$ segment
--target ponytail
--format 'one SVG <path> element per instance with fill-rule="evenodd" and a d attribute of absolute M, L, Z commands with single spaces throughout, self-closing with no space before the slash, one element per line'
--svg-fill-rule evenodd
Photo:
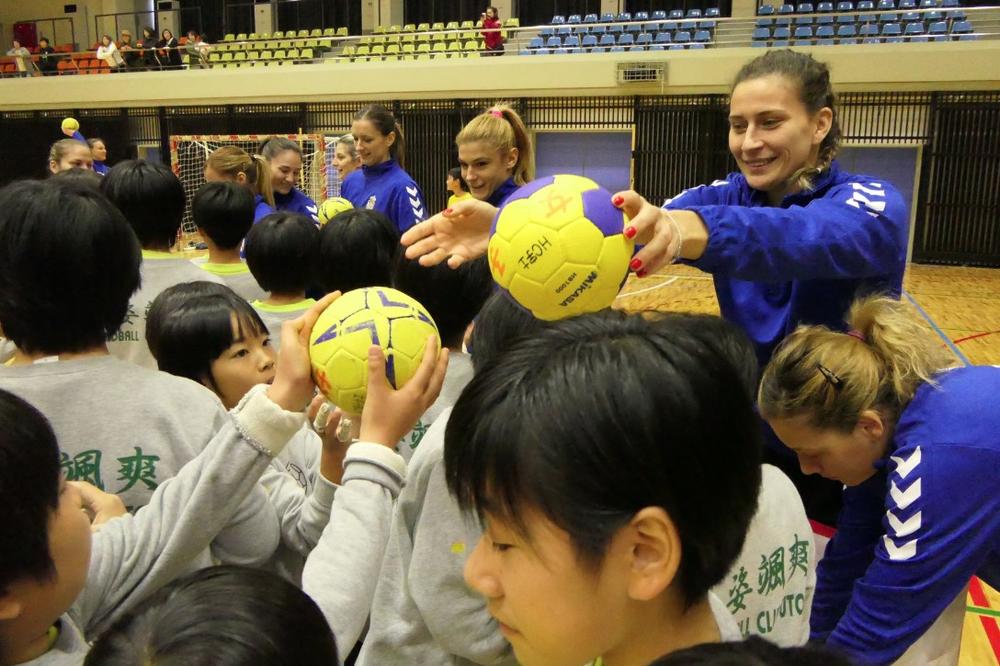
<path fill-rule="evenodd" d="M 252 169 L 253 173 L 247 172 L 248 179 L 253 176 L 254 189 L 256 193 L 261 195 L 267 203 L 272 209 L 276 208 L 273 191 L 270 163 L 266 158 L 259 154 L 255 154 L 251 156 L 253 164 Z"/>
<path fill-rule="evenodd" d="M 506 153 L 515 148 L 518 152 L 518 158 L 512 170 L 512 178 L 517 185 L 523 185 L 534 178 L 534 153 L 528 130 L 518 113 L 510 106 L 504 103 L 498 103 L 488 110 L 472 119 L 459 133 L 456 138 L 456 145 L 480 141 L 485 142 L 497 151 Z"/>
<path fill-rule="evenodd" d="M 390 157 L 396 161 L 400 167 L 405 169 L 405 141 L 402 129 L 392 112 L 381 104 L 370 104 L 359 111 L 354 115 L 354 120 L 367 120 L 384 136 L 394 133 L 396 138 L 389 149 Z"/>
<path fill-rule="evenodd" d="M 869 409 L 877 409 L 896 419 L 922 384 L 934 384 L 934 375 L 956 363 L 923 326 L 917 323 L 899 301 L 884 297 L 871 296 L 855 301 L 846 320 L 851 329 L 846 335 L 821 326 L 801 326 L 781 344 L 764 371 L 758 396 L 759 409 L 763 418 L 790 418 L 806 415 L 812 427 L 850 432 L 855 426 L 862 412 Z"/>
<path fill-rule="evenodd" d="M 261 155 L 256 154 L 252 156 L 237 146 L 230 145 L 220 147 L 211 153 L 206 161 L 206 166 L 219 173 L 234 179 L 240 173 L 244 173 L 251 190 L 263 197 L 270 207 L 275 207 L 271 177 L 270 165 L 267 159 Z"/>

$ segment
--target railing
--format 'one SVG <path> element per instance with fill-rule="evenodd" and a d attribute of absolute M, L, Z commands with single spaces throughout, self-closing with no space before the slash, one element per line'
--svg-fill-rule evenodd
<path fill-rule="evenodd" d="M 698 46 L 671 41 L 657 44 L 655 39 L 623 46 L 616 37 L 614 51 L 668 50 L 672 47 L 713 48 L 747 47 L 752 45 L 787 46 L 844 45 L 860 42 L 867 35 L 838 36 L 836 28 L 842 25 L 872 25 L 878 27 L 877 39 L 904 42 L 925 42 L 979 39 L 992 40 L 1000 38 L 1000 9 L 987 7 L 967 7 L 788 14 L 735 18 L 703 18 L 506 27 L 500 29 L 506 38 L 505 55 L 534 55 L 550 47 L 533 45 L 532 39 L 553 37 L 580 37 L 580 46 L 560 46 L 558 55 L 600 52 L 582 45 L 584 35 L 635 35 L 707 30 L 711 37 Z M 358 35 L 260 36 L 254 39 L 220 41 L 208 46 L 208 56 L 204 61 L 185 66 L 242 66 L 280 63 L 343 62 L 447 58 L 465 57 L 483 54 L 481 28 L 450 29 Z M 941 15 L 947 30 L 937 34 L 909 34 L 887 35 L 881 29 L 892 14 L 902 26 L 904 15 L 916 18 L 905 23 L 930 23 L 926 19 Z M 109 69 L 95 58 L 93 51 L 59 53 L 58 73 L 104 73 Z M 795 37 L 796 27 L 831 25 L 834 29 L 833 37 Z M 775 37 L 772 32 L 766 39 L 754 40 L 753 33 L 767 20 L 770 28 L 785 27 L 789 29 L 788 37 Z M 957 32 L 954 12 L 961 12 L 972 25 L 972 31 Z M 2 57 L 0 61 L 0 72 L 5 76 L 19 76 L 9 69 L 15 57 Z M 37 66 L 40 57 L 33 54 L 32 61 Z M 188 54 L 184 44 L 175 49 Z M 275 57 L 277 51 L 284 51 L 284 58 Z M 282 46 L 265 46 L 275 42 Z M 80 63 L 92 63 L 85 68 Z"/>

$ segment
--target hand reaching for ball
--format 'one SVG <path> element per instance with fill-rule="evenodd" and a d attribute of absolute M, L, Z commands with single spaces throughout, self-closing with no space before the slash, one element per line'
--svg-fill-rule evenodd
<path fill-rule="evenodd" d="M 317 320 L 324 310 L 341 295 L 338 290 L 325 296 L 298 318 L 283 323 L 281 333 L 281 345 L 274 382 L 267 390 L 268 397 L 279 406 L 288 411 L 302 412 L 313 398 L 315 390 L 309 352 L 310 333 Z"/>
<path fill-rule="evenodd" d="M 457 268 L 463 263 L 484 255 L 488 247 L 490 226 L 497 212 L 496 208 L 485 202 L 470 198 L 456 203 L 450 208 L 413 227 L 402 235 L 401 242 L 406 248 L 406 257 L 412 259 L 419 258 L 419 263 L 424 266 L 434 266 L 446 260 L 450 268 Z"/>

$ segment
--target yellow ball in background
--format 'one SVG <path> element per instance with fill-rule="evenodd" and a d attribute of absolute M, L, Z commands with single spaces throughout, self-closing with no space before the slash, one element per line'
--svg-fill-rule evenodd
<path fill-rule="evenodd" d="M 348 200 L 342 197 L 334 197 L 326 200 L 319 206 L 318 215 L 319 221 L 321 226 L 325 224 L 338 214 L 345 211 L 353 209 L 352 203 Z"/>
<path fill-rule="evenodd" d="M 495 281 L 535 317 L 549 322 L 610 307 L 625 281 L 635 244 L 623 234 L 627 218 L 622 211 L 612 205 L 610 193 L 590 179 L 573 175 L 557 175 L 531 182 L 512 193 L 501 208 L 494 221 L 488 248 L 489 265 Z"/>
<path fill-rule="evenodd" d="M 398 389 L 411 378 L 419 367 L 429 335 L 438 337 L 437 327 L 427 311 L 419 302 L 400 291 L 386 287 L 370 287 L 349 291 L 335 301 L 321 314 L 312 330 L 309 349 L 314 381 L 327 398 L 346 413 L 356 415 L 361 413 L 365 402 L 368 377 L 367 354 L 372 343 L 381 346 L 386 358 L 386 376 L 391 385 Z"/>
<path fill-rule="evenodd" d="M 76 119 L 71 117 L 67 117 L 62 121 L 61 125 L 61 129 L 64 131 L 73 132 L 78 131 L 80 127 L 79 123 Z"/>

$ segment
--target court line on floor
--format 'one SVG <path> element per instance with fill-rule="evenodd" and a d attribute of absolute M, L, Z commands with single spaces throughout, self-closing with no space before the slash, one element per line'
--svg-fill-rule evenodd
<path fill-rule="evenodd" d="M 636 291 L 628 292 L 619 294 L 615 299 L 629 297 L 651 291 L 664 287 L 676 281 L 680 276 L 675 276 L 666 281 L 653 286 Z M 650 276 L 653 277 L 668 277 L 666 276 Z"/>
<path fill-rule="evenodd" d="M 917 310 L 918 312 L 936 333 L 963 364 L 970 367 L 972 364 L 969 360 L 959 349 L 951 339 L 943 331 L 913 297 L 910 293 L 904 290 L 903 294 Z"/>
<path fill-rule="evenodd" d="M 964 343 L 964 342 L 984 337 L 998 333 L 1000 333 L 1000 331 L 988 331 L 986 332 L 982 332 L 956 339 L 953 341 L 956 345 Z"/>

